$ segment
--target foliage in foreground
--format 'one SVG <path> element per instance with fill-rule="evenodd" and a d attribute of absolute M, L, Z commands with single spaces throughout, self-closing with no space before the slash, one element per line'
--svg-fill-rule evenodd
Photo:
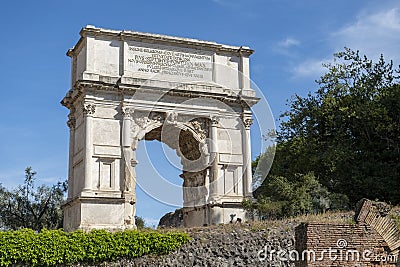
<path fill-rule="evenodd" d="M 0 217 L 2 222 L 2 226 L 6 229 L 16 230 L 22 228 L 30 228 L 39 231 L 44 228 L 51 229 L 56 229 L 62 227 L 62 222 L 63 218 L 62 214 L 61 205 L 64 200 L 64 194 L 67 190 L 67 182 L 59 182 L 51 187 L 44 185 L 37 187 L 34 186 L 36 172 L 34 172 L 30 166 L 25 171 L 25 178 L 24 183 L 13 190 L 9 190 L 0 185 Z"/>
<path fill-rule="evenodd" d="M 43 229 L 39 234 L 30 229 L 23 229 L 15 231 L 0 232 L 0 266 L 7 266 L 11 264 L 29 264 L 35 266 L 50 266 L 58 264 L 70 264 L 78 262 L 87 262 L 94 263 L 104 261 L 111 261 L 120 258 L 132 258 L 141 256 L 145 254 L 165 254 L 174 250 L 189 241 L 189 236 L 185 233 L 172 232 L 164 233 L 153 231 L 128 231 L 112 233 L 102 230 L 97 230 L 87 233 L 79 231 L 68 233 L 61 230 L 49 230 Z"/>

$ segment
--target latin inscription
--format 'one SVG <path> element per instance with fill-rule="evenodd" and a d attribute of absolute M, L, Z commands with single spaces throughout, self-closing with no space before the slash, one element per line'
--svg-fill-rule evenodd
<path fill-rule="evenodd" d="M 161 75 L 181 80 L 212 81 L 212 57 L 209 55 L 204 55 L 186 52 L 152 48 L 148 48 L 136 46 L 129 46 L 128 51 L 128 56 L 127 58 L 129 70 L 135 72 Z"/>

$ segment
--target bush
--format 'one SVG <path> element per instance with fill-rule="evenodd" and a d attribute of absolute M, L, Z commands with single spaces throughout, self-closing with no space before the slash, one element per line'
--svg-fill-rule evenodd
<path fill-rule="evenodd" d="M 391 214 L 391 218 L 395 223 L 398 229 L 400 230 L 400 214 L 392 212 Z"/>
<path fill-rule="evenodd" d="M 60 264 L 71 264 L 79 262 L 87 262 L 94 263 L 104 261 L 111 261 L 120 258 L 130 258 L 139 257 L 145 254 L 165 254 L 174 250 L 190 240 L 189 236 L 185 233 L 174 232 L 164 233 L 153 231 L 128 231 L 112 233 L 102 230 L 97 230 L 87 233 L 80 231 L 69 233 L 59 230 L 49 230 L 43 229 L 41 232 L 37 233 L 30 229 L 24 229 L 15 231 L 0 232 L 0 266 L 7 266 L 13 264 L 28 264 L 34 266 L 50 266 Z"/>
<path fill-rule="evenodd" d="M 329 210 L 342 210 L 348 208 L 348 199 L 346 195 L 331 193 L 319 183 L 312 172 L 307 174 L 298 174 L 292 179 L 287 179 L 286 177 L 271 175 L 267 179 L 257 190 L 255 202 L 248 200 L 243 201 L 243 208 L 263 220 L 272 219 L 278 219 L 311 213 L 320 213 Z"/>

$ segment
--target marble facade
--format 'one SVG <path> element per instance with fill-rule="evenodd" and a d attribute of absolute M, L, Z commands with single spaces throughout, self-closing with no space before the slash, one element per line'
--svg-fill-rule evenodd
<path fill-rule="evenodd" d="M 118 31 L 87 26 L 80 31 L 81 39 L 67 54 L 72 59 L 71 70 L 71 88 L 61 103 L 69 109 L 68 124 L 70 131 L 69 164 L 68 180 L 69 186 L 67 202 L 64 206 L 64 229 L 68 231 L 79 229 L 86 230 L 103 228 L 114 230 L 135 228 L 136 184 L 136 147 L 141 140 L 157 140 L 176 150 L 181 159 L 182 169 L 184 207 L 183 214 L 184 225 L 188 227 L 228 223 L 234 218 L 245 220 L 246 215 L 241 205 L 242 199 L 252 196 L 252 191 L 250 127 L 252 123 L 251 107 L 259 101 L 250 87 L 249 70 L 249 56 L 254 52 L 249 48 L 224 45 L 212 42 L 130 31 Z"/>

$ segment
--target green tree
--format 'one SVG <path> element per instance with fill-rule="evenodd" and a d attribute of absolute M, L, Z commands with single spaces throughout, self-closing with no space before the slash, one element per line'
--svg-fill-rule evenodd
<path fill-rule="evenodd" d="M 135 222 L 137 229 L 144 229 L 145 227 L 145 221 L 142 217 L 138 216 L 135 216 Z"/>
<path fill-rule="evenodd" d="M 264 179 L 267 175 L 270 170 L 273 163 L 276 147 L 275 145 L 272 145 L 267 148 L 266 152 L 260 155 L 253 161 L 252 162 L 252 169 L 253 183 L 252 181 L 253 186 L 257 188 L 258 187 L 263 183 Z"/>
<path fill-rule="evenodd" d="M 0 217 L 4 228 L 16 230 L 22 228 L 30 228 L 38 231 L 44 228 L 51 229 L 61 228 L 63 216 L 62 213 L 61 206 L 64 200 L 64 194 L 67 190 L 67 182 L 59 182 L 51 187 L 43 185 L 38 187 L 34 186 L 36 172 L 32 171 L 31 166 L 25 169 L 25 178 L 24 183 L 15 189 L 10 191 L 0 185 Z"/>
<path fill-rule="evenodd" d="M 400 100 L 399 69 L 393 69 L 393 62 L 386 63 L 382 55 L 376 63 L 364 56 L 360 56 L 359 52 L 347 48 L 342 52 L 335 54 L 333 63 L 325 65 L 328 72 L 317 81 L 319 89 L 313 94 L 303 97 L 297 95 L 293 97 L 289 103 L 289 109 L 281 117 L 281 126 L 277 136 L 277 142 L 275 158 L 270 175 L 281 176 L 292 182 L 298 179 L 297 173 L 303 174 L 313 172 L 322 186 L 334 193 L 347 195 L 353 204 L 363 197 L 383 200 L 396 204 L 400 203 Z M 336 199 L 336 203 L 340 206 L 340 199 Z M 269 177 L 263 183 L 268 183 Z"/>
<path fill-rule="evenodd" d="M 335 206 L 335 208 L 343 209 L 346 208 L 347 203 L 345 201 L 346 197 L 341 196 L 342 202 L 338 204 L 336 199 L 339 195 L 329 193 L 327 189 L 320 184 L 312 172 L 305 175 L 296 174 L 296 178 L 291 181 L 282 176 L 269 175 L 268 178 L 256 192 L 257 200 L 254 202 L 250 200 L 244 201 L 244 208 L 249 211 L 254 213 L 259 217 L 263 219 L 274 219 L 299 215 L 309 213 L 316 213 L 323 212 L 328 208 Z"/>

